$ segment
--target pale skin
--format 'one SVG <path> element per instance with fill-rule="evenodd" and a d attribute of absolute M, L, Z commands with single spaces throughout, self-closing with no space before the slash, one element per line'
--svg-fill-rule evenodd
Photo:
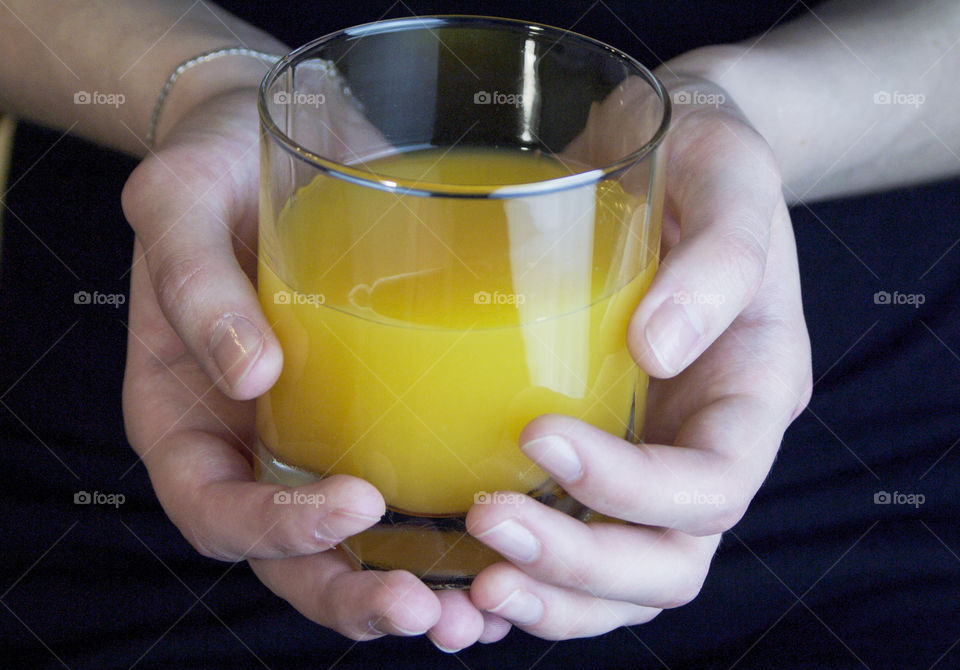
<path fill-rule="evenodd" d="M 210 49 L 240 43 L 279 54 L 286 47 L 235 18 L 184 2 L 57 2 L 57 12 L 26 0 L 0 11 L 0 89 L 5 109 L 76 133 L 143 158 L 124 189 L 122 206 L 137 236 L 131 280 L 130 334 L 123 404 L 128 434 L 169 517 L 200 553 L 226 561 L 247 560 L 264 584 L 310 619 L 354 639 L 424 634 L 448 652 L 502 638 L 513 625 L 548 640 L 588 636 L 646 621 L 697 596 L 722 533 L 739 521 L 773 463 L 784 430 L 805 407 L 811 391 L 809 342 L 801 310 L 798 267 L 786 201 L 833 196 L 957 173 L 960 48 L 950 49 L 960 31 L 960 8 L 954 3 L 838 2 L 770 33 L 759 43 L 704 48 L 671 60 L 658 70 L 672 90 L 724 95 L 725 105 L 677 105 L 669 143 L 662 269 L 632 317 L 626 340 L 636 362 L 652 376 L 645 444 L 639 447 L 563 416 L 540 417 L 526 427 L 518 445 L 581 501 L 612 519 L 585 524 L 535 503 L 474 506 L 467 518 L 469 531 L 512 558 L 480 573 L 469 592 L 433 592 L 407 572 L 357 572 L 335 545 L 376 522 L 385 505 L 374 486 L 340 475 L 303 488 L 326 497 L 322 506 L 274 506 L 275 486 L 254 482 L 248 446 L 253 444 L 252 400 L 273 385 L 282 365 L 282 352 L 257 303 L 253 277 L 258 173 L 254 89 L 266 67 L 252 58 L 230 57 L 198 67 L 176 84 L 160 120 L 157 150 L 148 154 L 143 141 L 154 101 L 167 74 L 181 61 Z M 128 101 L 120 107 L 71 105 L 75 90 L 123 91 Z M 873 104 L 875 91 L 923 93 L 922 106 Z M 686 490 L 720 494 L 721 504 L 679 505 L 676 496 Z M 725 296 L 721 303 L 678 305 L 672 298 L 678 291 Z M 13 55 L 36 65 L 28 78 L 12 66 Z"/>

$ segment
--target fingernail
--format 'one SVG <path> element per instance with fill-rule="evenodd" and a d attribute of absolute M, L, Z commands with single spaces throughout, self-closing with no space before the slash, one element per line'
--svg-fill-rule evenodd
<path fill-rule="evenodd" d="M 526 625 L 535 623 L 542 618 L 544 606 L 541 600 L 524 589 L 516 589 L 506 599 L 497 606 L 486 611 L 496 614 L 517 624 Z"/>
<path fill-rule="evenodd" d="M 348 524 L 346 529 L 340 527 L 335 516 L 331 515 L 320 521 L 318 525 L 314 530 L 314 536 L 315 540 L 322 544 L 337 545 L 347 537 L 352 534 L 352 524 Z"/>
<path fill-rule="evenodd" d="M 416 636 L 423 635 L 427 630 L 410 630 L 399 626 L 395 624 L 392 624 L 393 629 L 400 635 L 411 636 Z"/>
<path fill-rule="evenodd" d="M 428 640 L 429 638 L 436 648 L 445 653 L 450 654 L 455 654 L 462 650 L 460 649 L 453 649 L 445 647 L 440 644 L 428 636 Z"/>
<path fill-rule="evenodd" d="M 241 382 L 257 359 L 263 344 L 263 337 L 259 330 L 246 318 L 238 315 L 231 315 L 221 319 L 210 341 L 210 351 L 223 377 L 231 387 L 235 387 Z"/>
<path fill-rule="evenodd" d="M 337 509 L 332 513 L 350 519 L 368 522 L 375 522 L 380 520 L 383 516 L 373 516 L 341 509 Z"/>
<path fill-rule="evenodd" d="M 528 563 L 537 559 L 540 554 L 540 543 L 523 525 L 512 519 L 508 519 L 474 537 L 482 539 L 505 557 L 518 563 Z"/>
<path fill-rule="evenodd" d="M 314 533 L 315 539 L 322 543 L 337 544 L 347 537 L 362 530 L 357 522 L 361 522 L 364 528 L 370 526 L 381 518 L 338 509 L 321 519 Z"/>
<path fill-rule="evenodd" d="M 566 438 L 559 436 L 546 436 L 532 440 L 521 446 L 521 450 L 530 458 L 550 473 L 557 480 L 563 482 L 572 482 L 580 478 L 582 474 L 582 465 L 573 446 Z"/>
<path fill-rule="evenodd" d="M 414 636 L 423 635 L 427 629 L 419 630 L 410 630 L 399 626 L 384 617 L 382 617 L 374 621 L 368 622 L 368 628 L 372 631 L 378 634 L 389 635 L 395 635 Z M 387 628 L 390 630 L 383 630 Z"/>
<path fill-rule="evenodd" d="M 679 372 L 703 334 L 703 325 L 698 315 L 690 311 L 686 305 L 675 303 L 668 299 L 654 313 L 648 321 L 645 331 L 645 337 L 648 345 L 657 359 L 666 371 L 671 375 Z"/>

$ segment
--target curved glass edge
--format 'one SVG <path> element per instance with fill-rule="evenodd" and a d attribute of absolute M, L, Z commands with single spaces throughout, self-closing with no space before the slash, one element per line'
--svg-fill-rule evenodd
<path fill-rule="evenodd" d="M 664 86 L 652 72 L 631 56 L 605 43 L 573 31 L 521 20 L 474 15 L 435 15 L 394 19 L 358 25 L 320 37 L 294 50 L 275 63 L 266 74 L 259 88 L 257 104 L 261 127 L 292 157 L 310 165 L 328 176 L 390 193 L 423 197 L 441 197 L 487 199 L 506 199 L 548 194 L 597 183 L 614 178 L 642 161 L 660 145 L 668 130 L 672 114 L 671 102 Z M 541 34 L 552 32 L 573 37 L 622 60 L 649 84 L 661 102 L 662 114 L 658 128 L 646 143 L 626 156 L 603 167 L 550 180 L 505 186 L 448 185 L 439 183 L 417 182 L 380 175 L 326 158 L 305 148 L 281 131 L 269 113 L 266 100 L 269 88 L 284 71 L 312 57 L 317 49 L 335 39 L 404 31 L 414 27 L 425 28 L 447 27 L 456 25 L 499 26 Z"/>

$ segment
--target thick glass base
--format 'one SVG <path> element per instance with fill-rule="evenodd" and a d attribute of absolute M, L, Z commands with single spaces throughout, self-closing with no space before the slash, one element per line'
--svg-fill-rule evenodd
<path fill-rule="evenodd" d="M 467 533 L 464 516 L 425 517 L 411 515 L 388 509 L 381 521 L 371 528 L 344 541 L 340 546 L 360 568 L 376 570 L 404 569 L 411 572 L 433 589 L 466 589 L 481 570 L 503 558 Z M 257 480 L 293 487 L 316 482 L 319 478 L 311 473 L 280 461 L 258 440 L 256 470 Z M 581 519 L 587 518 L 588 510 L 549 480 L 530 496 L 542 503 Z M 487 500 L 478 502 L 497 502 L 497 494 L 487 494 Z"/>

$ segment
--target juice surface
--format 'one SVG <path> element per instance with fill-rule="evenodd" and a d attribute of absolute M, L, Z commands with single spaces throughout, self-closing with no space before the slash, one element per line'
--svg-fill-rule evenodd
<path fill-rule="evenodd" d="M 637 217 L 645 217 L 645 203 L 609 182 L 541 196 L 499 200 L 400 196 L 321 176 L 296 192 L 273 227 L 262 226 L 259 274 L 260 300 L 284 350 L 284 368 L 278 383 L 257 402 L 258 437 L 276 458 L 320 476 L 345 472 L 377 485 L 392 510 L 420 516 L 462 515 L 482 493 L 499 490 L 534 491 L 549 478 L 518 449 L 518 434 L 528 421 L 547 412 L 575 416 L 617 435 L 626 435 L 635 388 L 641 414 L 647 384 L 625 349 L 627 320 L 654 275 L 655 256 L 635 233 Z M 383 175 L 446 183 L 517 184 L 570 174 L 560 161 L 513 150 L 452 149 L 415 152 L 377 160 L 365 166 Z"/>

